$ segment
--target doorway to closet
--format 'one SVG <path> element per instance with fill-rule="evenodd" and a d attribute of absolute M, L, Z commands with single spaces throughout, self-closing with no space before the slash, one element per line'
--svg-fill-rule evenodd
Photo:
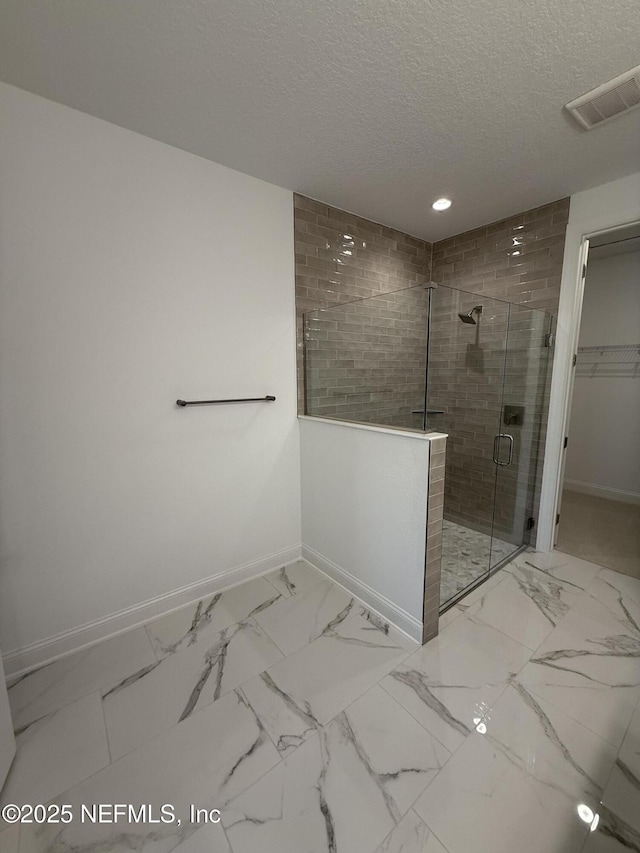
<path fill-rule="evenodd" d="M 559 550 L 640 579 L 640 227 L 639 223 L 590 239 L 574 379 L 557 544 Z"/>

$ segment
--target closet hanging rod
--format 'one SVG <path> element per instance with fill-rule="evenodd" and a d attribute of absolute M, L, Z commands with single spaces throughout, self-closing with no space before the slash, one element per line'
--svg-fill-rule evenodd
<path fill-rule="evenodd" d="M 177 400 L 176 403 L 179 407 L 193 406 L 198 405 L 211 405 L 237 403 L 260 402 L 271 402 L 276 400 L 276 397 L 272 395 L 266 395 L 268 396 L 257 398 L 242 398 L 230 399 L 208 400 L 193 401 Z"/>

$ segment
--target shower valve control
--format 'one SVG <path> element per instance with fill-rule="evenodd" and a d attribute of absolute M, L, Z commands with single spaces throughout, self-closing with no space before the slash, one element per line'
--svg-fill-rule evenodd
<path fill-rule="evenodd" d="M 525 410 L 524 406 L 514 405 L 504 405 L 503 422 L 504 424 L 510 426 L 518 426 L 523 425 L 524 421 Z"/>

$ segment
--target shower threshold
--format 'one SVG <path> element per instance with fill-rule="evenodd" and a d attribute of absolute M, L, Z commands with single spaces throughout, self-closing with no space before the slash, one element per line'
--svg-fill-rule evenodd
<path fill-rule="evenodd" d="M 517 545 L 444 519 L 443 524 L 441 599 L 440 613 L 444 612 L 456 604 L 529 546 Z M 491 569 L 487 569 L 492 562 Z"/>

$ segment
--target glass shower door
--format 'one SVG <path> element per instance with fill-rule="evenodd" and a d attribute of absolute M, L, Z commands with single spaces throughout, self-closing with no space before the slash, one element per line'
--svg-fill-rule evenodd
<path fill-rule="evenodd" d="M 495 467 L 495 493 L 490 565 L 492 569 L 509 557 L 523 545 L 533 541 L 542 466 L 540 456 L 542 426 L 548 401 L 546 393 L 546 384 L 549 353 L 549 335 L 552 329 L 552 318 L 547 312 L 512 303 L 509 307 L 505 352 L 500 423 L 494 439 L 493 460 Z"/>
<path fill-rule="evenodd" d="M 500 428 L 508 327 L 509 305 L 499 300 L 443 286 L 432 289 L 427 380 L 427 428 L 447 433 L 446 471 L 444 509 L 441 586 L 441 606 L 455 597 L 468 587 L 487 577 L 490 570 L 496 483 L 496 466 L 493 461 L 494 438 Z"/>

